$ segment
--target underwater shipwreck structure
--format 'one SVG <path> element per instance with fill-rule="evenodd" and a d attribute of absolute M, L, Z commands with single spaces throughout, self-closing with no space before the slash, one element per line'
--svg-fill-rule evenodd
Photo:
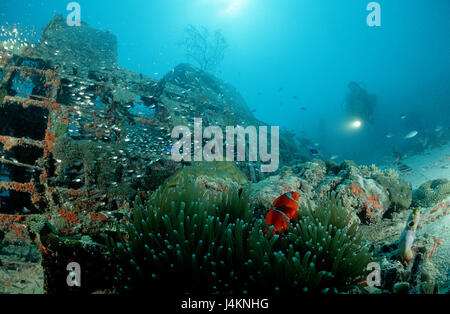
<path fill-rule="evenodd" d="M 117 204 L 111 205 L 116 208 L 130 197 L 122 183 L 136 187 L 154 188 L 160 182 L 155 182 L 155 173 L 149 178 L 149 172 L 161 172 L 165 178 L 178 166 L 170 162 L 171 130 L 176 125 L 192 125 L 191 117 L 202 117 L 204 122 L 221 126 L 234 125 L 263 125 L 255 119 L 238 93 L 231 87 L 211 76 L 188 65 L 181 65 L 175 68 L 160 81 L 117 67 L 116 38 L 110 34 L 94 30 L 85 25 L 78 28 L 66 26 L 62 16 L 57 16 L 44 30 L 40 42 L 35 49 L 23 51 L 21 55 L 10 56 L 3 52 L 1 62 L 1 85 L 0 130 L 2 177 L 10 179 L 1 181 L 3 208 L 8 208 L 6 214 L 18 214 L 25 206 L 31 213 L 38 213 L 58 206 L 66 198 L 76 198 L 81 187 L 93 194 L 100 192 L 111 192 Z M 291 146 L 281 144 L 283 150 L 289 149 L 294 159 Z"/>
<path fill-rule="evenodd" d="M 111 192 L 116 203 L 112 207 L 120 207 L 130 196 L 124 185 L 152 190 L 162 182 L 155 179 L 160 171 L 165 178 L 179 165 L 170 162 L 171 130 L 176 125 L 193 125 L 193 117 L 201 117 L 205 124 L 222 126 L 235 125 L 264 125 L 255 119 L 242 98 L 233 88 L 210 75 L 185 64 L 178 66 L 160 80 L 155 79 L 117 67 L 116 39 L 113 35 L 92 29 L 85 25 L 78 27 L 68 27 L 61 16 L 56 16 L 46 27 L 36 48 L 26 50 L 20 55 L 1 54 L 1 85 L 0 130 L 2 177 L 10 179 L 1 181 L 3 208 L 8 208 L 8 214 L 18 214 L 25 206 L 31 213 L 38 213 L 56 207 L 67 198 L 76 198 L 81 186 L 86 193 Z M 281 142 L 281 150 L 289 151 L 292 159 L 297 157 L 294 145 Z"/>
<path fill-rule="evenodd" d="M 171 130 L 178 125 L 192 126 L 194 117 L 201 117 L 204 123 L 224 127 L 229 125 L 258 126 L 265 124 L 255 119 L 242 98 L 235 89 L 214 77 L 187 64 L 178 65 L 160 80 L 117 67 L 117 41 L 115 35 L 93 29 L 83 23 L 80 27 L 69 27 L 62 16 L 55 16 L 43 30 L 39 41 L 34 48 L 28 47 L 14 51 L 0 50 L 0 235 L 18 243 L 30 243 L 34 238 L 29 221 L 45 215 L 58 229 L 59 233 L 80 235 L 99 231 L 99 225 L 108 226 L 108 221 L 115 219 L 114 213 L 129 209 L 131 203 L 140 191 L 153 191 L 168 177 L 183 166 L 171 160 Z M 281 135 L 280 153 L 293 160 L 300 157 L 294 143 L 285 142 Z M 255 180 L 258 175 L 253 164 L 237 164 L 250 180 Z M 43 258 L 58 249 L 54 245 L 46 248 L 42 236 L 40 242 Z M 46 286 L 48 291 L 56 290 L 47 273 Z M 49 257 L 48 266 L 56 262 Z M 60 276 L 66 276 L 64 268 Z"/>

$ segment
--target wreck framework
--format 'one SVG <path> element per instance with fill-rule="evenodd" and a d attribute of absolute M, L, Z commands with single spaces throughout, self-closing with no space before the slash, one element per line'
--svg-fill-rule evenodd
<path fill-rule="evenodd" d="M 3 146 L 4 155 L 0 159 L 1 169 L 10 170 L 2 174 L 9 176 L 8 180 L 0 181 L 0 187 L 10 193 L 21 193 L 17 196 L 23 198 L 25 206 L 33 205 L 38 208 L 46 208 L 49 198 L 45 196 L 51 192 L 47 179 L 54 174 L 56 170 L 51 168 L 55 139 L 53 127 L 56 121 L 68 124 L 68 113 L 67 108 L 57 103 L 57 96 L 61 86 L 61 81 L 55 72 L 25 65 L 29 63 L 38 64 L 42 61 L 31 58 L 9 58 L 7 54 L 2 54 L 2 61 L 0 69 L 4 74 L 1 81 L 2 91 L 4 95 L 0 109 L 0 115 L 7 117 L 9 112 L 21 112 L 24 124 L 28 121 L 26 115 L 32 112 L 31 116 L 37 119 L 38 113 L 43 114 L 39 123 L 45 126 L 44 134 L 34 129 L 21 125 L 8 125 L 8 130 L 0 129 L 0 141 Z M 42 87 L 41 95 L 28 94 L 23 91 L 17 92 L 11 91 L 11 85 L 18 75 L 22 81 L 28 79 L 45 82 Z M 24 169 L 32 171 L 33 175 L 25 175 Z M 52 187 L 59 192 L 63 192 L 57 187 Z M 13 168 L 19 168 L 16 172 Z"/>

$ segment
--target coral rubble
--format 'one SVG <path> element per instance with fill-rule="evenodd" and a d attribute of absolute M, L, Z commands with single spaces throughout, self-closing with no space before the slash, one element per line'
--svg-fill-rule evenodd
<path fill-rule="evenodd" d="M 354 220 L 369 224 L 378 223 L 384 216 L 400 210 L 410 208 L 412 194 L 411 188 L 391 170 L 381 170 L 373 166 L 357 166 L 350 162 L 344 162 L 339 166 L 328 163 L 328 165 L 320 160 L 314 160 L 283 169 L 279 175 L 268 178 L 253 185 L 253 191 L 250 197 L 254 203 L 266 209 L 270 209 L 271 201 L 285 192 L 291 190 L 300 193 L 300 201 L 304 203 L 309 200 L 314 202 L 321 199 L 327 193 L 335 191 L 345 206 L 352 209 Z"/>

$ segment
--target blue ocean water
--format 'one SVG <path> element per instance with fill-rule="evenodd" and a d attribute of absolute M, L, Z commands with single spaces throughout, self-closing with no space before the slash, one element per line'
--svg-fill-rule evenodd
<path fill-rule="evenodd" d="M 344 0 L 150 0 L 108 1 L 17 0 L 0 2 L 0 66 L 0 95 L 30 97 L 51 110 L 22 111 L 21 105 L 1 107 L 0 122 L 0 214 L 46 214 L 62 235 L 76 238 L 85 250 L 103 239 L 93 233 L 110 234 L 112 224 L 128 223 L 128 209 L 132 218 L 141 217 L 135 197 L 142 200 L 185 164 L 163 158 L 180 152 L 169 139 L 171 122 L 197 118 L 222 126 L 229 121 L 253 121 L 250 112 L 259 120 L 282 129 L 283 154 L 297 156 L 273 168 L 277 173 L 269 178 L 252 160 L 238 163 L 239 171 L 208 168 L 206 177 L 193 173 L 213 192 L 231 193 L 250 205 L 248 213 L 267 225 L 277 226 L 280 237 L 297 217 L 300 202 L 318 201 L 326 193 L 344 193 L 343 203 L 363 225 L 364 241 L 374 253 L 383 255 L 383 272 L 387 269 L 397 282 L 376 290 L 364 290 L 370 281 L 358 282 L 363 293 L 396 293 L 398 286 L 405 292 L 404 274 L 408 274 L 409 292 L 448 292 L 449 224 L 448 193 L 435 204 L 419 203 L 429 198 L 420 186 L 428 180 L 432 190 L 447 189 L 450 172 L 450 40 L 450 2 L 446 0 Z M 192 230 L 189 240 L 172 243 L 172 225 L 167 214 L 159 215 L 163 207 L 148 211 L 150 218 L 140 221 L 143 232 L 117 233 L 128 254 L 134 237 L 144 244 L 149 238 L 157 245 L 143 248 L 159 263 L 158 257 L 176 256 L 176 263 L 162 258 L 168 269 L 181 266 L 180 276 L 192 273 L 184 266 L 192 263 L 193 275 L 197 256 L 211 261 L 210 278 L 221 277 L 221 253 L 211 258 L 212 248 L 219 243 L 217 252 L 238 253 L 255 239 L 236 221 L 236 232 L 197 219 L 197 212 L 185 210 L 184 200 L 175 221 L 174 238 L 178 237 L 178 230 Z M 19 49 L 8 39 L 15 38 L 30 47 L 40 39 L 41 29 L 53 20 L 49 42 L 63 42 L 71 50 L 60 59 L 56 49 L 45 52 L 46 60 L 20 64 L 21 56 L 34 54 L 26 49 L 14 57 L 15 69 L 25 66 L 10 84 L 1 78 L 11 71 L 3 51 Z M 74 3 L 81 8 L 81 21 L 91 27 L 117 35 L 119 71 L 98 64 L 97 55 L 108 56 L 110 49 L 89 58 L 90 47 L 107 47 L 113 37 L 101 32 L 65 32 L 65 20 L 53 19 L 58 13 L 67 18 Z M 211 63 L 203 63 L 180 43 L 191 25 L 201 32 L 209 31 L 215 40 L 226 42 L 224 54 Z M 57 263 L 65 263 L 65 250 L 54 249 L 55 237 L 44 237 L 51 246 L 41 246 L 45 276 L 41 284 L 27 271 L 29 281 L 50 292 L 68 282 Z M 284 243 L 295 266 L 301 253 L 303 266 L 309 265 L 308 272 L 324 263 L 313 250 L 296 247 L 295 257 L 291 254 L 293 246 Z M 93 277 L 109 280 L 112 263 L 90 261 L 73 251 L 83 270 L 93 265 L 101 267 L 100 272 L 91 267 L 85 278 Z M 336 161 L 352 160 L 361 165 L 395 168 L 405 181 L 397 180 L 395 172 L 387 171 L 380 177 L 377 168 L 360 167 L 355 177 L 349 163 L 335 164 L 304 163 L 304 158 Z M 125 263 L 133 266 L 130 274 L 118 264 L 117 275 L 125 278 L 127 291 L 134 271 L 144 279 L 136 256 L 125 255 Z M 330 226 L 328 236 L 318 237 L 315 226 L 313 238 L 322 241 L 317 251 L 331 253 L 323 245 L 337 229 L 323 211 L 314 210 L 327 220 L 318 227 Z M 209 253 L 200 253 L 205 242 L 194 237 L 226 230 L 226 242 L 210 241 Z M 399 267 L 414 242 L 418 220 L 417 253 L 411 268 Z M 154 217 L 162 218 L 159 224 L 169 230 L 151 233 L 145 226 Z M 226 171 L 230 171 L 239 188 L 232 192 L 221 180 Z M 42 129 L 40 138 L 32 141 L 18 131 Z M 256 244 L 242 264 L 251 266 L 254 252 L 266 246 L 254 240 Z M 247 181 L 240 177 L 248 176 L 257 193 L 247 199 Z M 418 206 L 428 207 L 427 212 L 408 217 L 411 209 Z M 233 86 L 243 97 L 248 107 L 243 109 L 236 93 L 221 81 Z M 219 81 L 182 63 L 190 63 L 217 77 Z M 278 262 L 274 262 L 273 278 L 284 271 Z M 195 254 L 185 252 L 187 242 L 195 244 Z M 337 249 L 338 254 L 331 254 L 334 261 L 341 258 L 344 250 Z M 445 283 L 436 284 L 433 267 Z M 295 143 L 302 149 L 299 153 L 286 143 Z M 203 142 L 194 136 L 194 151 Z M 82 57 L 80 69 L 75 61 L 78 51 Z M 292 279 L 295 287 L 309 293 L 308 286 L 301 287 Z M 228 269 L 234 283 L 242 280 Z M 15 185 L 17 177 L 31 183 Z M 159 276 L 153 267 L 150 272 L 152 280 Z M 293 274 L 303 275 L 299 268 L 292 268 Z M 358 243 L 353 256 L 363 251 Z M 86 34 L 95 39 L 85 45 Z M 94 42 L 97 34 L 106 44 Z M 361 275 L 341 278 L 361 280 Z M 242 113 L 241 119 L 226 119 Z M 0 266 L 0 294 L 3 287 Z M 190 42 L 190 48 L 203 42 Z M 53 100 L 64 105 L 60 110 Z M 183 263 L 182 255 L 187 256 L 188 263 Z M 0 247 L 3 236 L 0 223 Z M 312 222 L 305 219 L 310 231 Z M 104 293 L 95 286 L 93 292 Z M 236 251 L 231 242 L 239 243 Z M 433 263 L 427 263 L 435 252 Z M 11 143 L 6 136 L 16 137 Z"/>
<path fill-rule="evenodd" d="M 272 125 L 278 125 L 295 133 L 298 138 L 309 138 L 324 157 L 335 156 L 338 160 L 351 159 L 361 163 L 381 163 L 395 158 L 395 154 L 409 154 L 439 145 L 448 137 L 450 121 L 450 59 L 448 55 L 450 44 L 448 39 L 450 4 L 447 0 L 426 1 L 420 0 L 377 1 L 380 5 L 381 26 L 369 27 L 367 21 L 369 0 L 330 1 L 266 0 L 222 0 L 108 1 L 78 1 L 81 8 L 81 20 L 96 28 L 109 31 L 118 37 L 119 65 L 159 79 L 181 62 L 187 61 L 184 51 L 177 45 L 187 25 L 204 26 L 211 30 L 221 30 L 228 43 L 223 62 L 211 72 L 236 87 L 243 96 L 256 117 Z M 23 27 L 34 27 L 38 32 L 57 12 L 67 16 L 67 1 L 44 0 L 40 1 L 3 1 L 0 5 L 0 25 L 19 23 Z M 349 82 L 355 82 L 370 94 L 376 95 L 376 102 L 371 119 L 373 123 L 360 119 L 361 127 L 352 129 L 352 121 L 345 110 L 346 96 Z M 418 134 L 412 138 L 404 138 L 414 130 Z"/>

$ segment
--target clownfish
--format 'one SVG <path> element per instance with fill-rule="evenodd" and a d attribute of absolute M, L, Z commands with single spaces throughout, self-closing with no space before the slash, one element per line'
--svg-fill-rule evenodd
<path fill-rule="evenodd" d="M 276 230 L 273 230 L 273 233 L 277 232 L 280 233 L 282 229 L 286 230 L 291 219 L 295 220 L 298 215 L 299 197 L 299 193 L 295 192 L 289 192 L 277 198 L 274 202 L 271 209 L 266 216 L 265 220 L 268 226 L 274 226 Z M 268 229 L 263 232 L 267 233 Z"/>

